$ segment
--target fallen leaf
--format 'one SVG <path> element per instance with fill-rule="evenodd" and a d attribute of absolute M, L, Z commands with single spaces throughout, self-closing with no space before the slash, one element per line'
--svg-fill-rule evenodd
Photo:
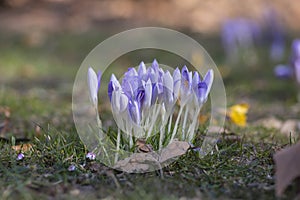
<path fill-rule="evenodd" d="M 162 149 L 159 159 L 160 163 L 163 163 L 171 159 L 173 159 L 186 153 L 186 151 L 190 148 L 190 144 L 188 142 L 182 141 L 173 141 L 173 142 L 166 147 L 167 148 Z"/>
<path fill-rule="evenodd" d="M 247 120 L 247 115 L 249 107 L 249 105 L 245 103 L 241 104 L 237 104 L 233 106 L 230 107 L 228 111 L 227 116 L 229 117 L 230 121 L 237 125 L 242 127 L 246 126 Z"/>
<path fill-rule="evenodd" d="M 151 152 L 153 151 L 153 147 L 149 144 L 146 144 L 146 141 L 143 139 L 137 139 L 136 143 L 137 149 L 138 147 L 138 152 L 142 152 L 146 153 Z"/>
<path fill-rule="evenodd" d="M 277 196 L 281 196 L 284 192 L 287 187 L 291 184 L 294 179 L 300 176 L 300 142 L 290 147 L 285 148 L 277 152 L 274 156 L 274 158 L 276 166 L 275 170 L 276 182 L 275 187 Z"/>
<path fill-rule="evenodd" d="M 12 146 L 12 149 L 19 152 L 26 152 L 32 150 L 32 144 L 28 143 L 24 144 L 23 144 Z"/>
<path fill-rule="evenodd" d="M 282 126 L 282 121 L 272 116 L 273 117 L 271 117 L 260 119 L 256 122 L 255 123 L 256 125 L 260 125 L 266 128 L 270 128 L 271 130 L 271 128 L 280 129 Z"/>
<path fill-rule="evenodd" d="M 150 171 L 158 169 L 160 169 L 164 166 L 169 162 L 172 162 L 175 158 L 184 154 L 185 154 L 190 147 L 190 143 L 183 141 L 178 141 L 174 140 L 173 142 L 159 152 L 138 153 L 134 153 L 130 156 L 129 157 L 119 161 L 115 164 L 114 168 L 118 170 L 124 171 L 128 173 L 141 173 Z"/>

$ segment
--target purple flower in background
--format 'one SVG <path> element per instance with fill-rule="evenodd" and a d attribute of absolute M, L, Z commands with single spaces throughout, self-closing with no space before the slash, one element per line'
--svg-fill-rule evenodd
<path fill-rule="evenodd" d="M 283 57 L 285 49 L 285 32 L 280 22 L 278 15 L 274 9 L 270 8 L 269 8 L 265 10 L 264 15 L 264 21 L 266 36 L 267 36 L 266 40 L 269 41 L 270 45 L 270 59 L 274 61 L 278 61 L 279 60 Z"/>
<path fill-rule="evenodd" d="M 291 67 L 287 65 L 280 64 L 276 66 L 275 65 L 274 72 L 275 76 L 279 78 L 284 79 L 291 78 L 293 74 L 293 70 L 292 67 Z"/>
<path fill-rule="evenodd" d="M 290 59 L 292 65 L 293 64 L 298 60 L 300 59 L 300 39 L 297 39 L 293 40 L 291 48 L 291 55 Z"/>
<path fill-rule="evenodd" d="M 259 40 L 261 33 L 261 29 L 257 22 L 253 20 L 241 18 L 235 18 L 237 19 L 233 19 L 225 21 L 222 26 L 221 32 L 221 36 L 223 47 L 228 58 L 232 61 L 236 61 L 238 57 L 239 51 L 240 49 L 244 50 L 248 50 L 252 48 L 257 40 Z"/>
<path fill-rule="evenodd" d="M 296 78 L 298 83 L 300 84 L 300 39 L 295 39 L 292 44 L 291 54 L 290 61 L 292 67 L 293 67 Z"/>

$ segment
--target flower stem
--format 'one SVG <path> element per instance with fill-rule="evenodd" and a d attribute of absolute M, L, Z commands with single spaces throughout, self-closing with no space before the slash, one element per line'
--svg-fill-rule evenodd
<path fill-rule="evenodd" d="M 171 138 L 169 143 L 171 143 L 175 136 L 177 131 L 179 120 L 182 113 L 183 109 L 184 106 L 181 106 L 176 120 L 174 128 L 172 134 Z"/>
<path fill-rule="evenodd" d="M 182 127 L 182 140 L 186 139 L 185 138 L 185 129 L 187 118 L 189 107 L 187 104 L 185 111 L 183 122 Z"/>
<path fill-rule="evenodd" d="M 153 128 L 157 119 L 158 115 L 160 111 L 160 108 L 159 110 L 160 106 L 158 105 L 159 108 L 157 109 L 156 110 L 156 114 L 155 112 L 154 117 L 152 121 L 151 120 L 151 124 L 150 127 L 148 131 L 147 137 L 146 140 L 149 136 L 150 137 L 151 134 L 153 130 Z"/>
<path fill-rule="evenodd" d="M 115 164 L 118 160 L 120 146 L 120 129 L 118 128 L 117 136 L 116 149 L 115 160 Z"/>
<path fill-rule="evenodd" d="M 198 120 L 198 116 L 201 108 L 201 106 L 199 106 L 196 111 L 195 114 L 193 121 L 190 126 L 188 130 L 188 140 L 189 142 L 194 138 L 195 130 L 196 127 L 198 123 L 197 124 Z"/>

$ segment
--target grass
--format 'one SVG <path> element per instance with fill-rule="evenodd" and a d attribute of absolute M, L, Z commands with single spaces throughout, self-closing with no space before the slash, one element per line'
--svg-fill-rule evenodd
<path fill-rule="evenodd" d="M 240 128 L 227 121 L 226 126 L 232 134 L 223 134 L 214 148 L 213 153 L 200 159 L 198 152 L 191 151 L 161 171 L 156 171 L 144 174 L 128 174 L 110 169 L 103 165 L 98 160 L 90 162 L 84 158 L 88 150 L 80 141 L 73 123 L 71 109 L 71 92 L 73 79 L 82 59 L 104 36 L 92 35 L 63 35 L 51 36 L 39 47 L 32 47 L 22 44 L 18 36 L 1 36 L 0 40 L 5 44 L 1 46 L 0 65 L 0 72 L 9 74 L 1 78 L 0 105 L 9 107 L 11 111 L 10 125 L 7 131 L 1 132 L 1 136 L 9 140 L 0 142 L 0 199 L 95 199 L 99 198 L 114 199 L 177 199 L 181 198 L 222 199 L 275 199 L 274 184 L 275 180 L 273 154 L 278 150 L 297 141 L 297 138 L 288 138 L 274 129 L 268 129 L 250 123 L 246 128 Z M 217 57 L 216 61 L 224 75 L 224 79 L 227 93 L 228 105 L 244 102 L 248 102 L 250 106 L 249 118 L 252 123 L 262 117 L 273 115 L 281 119 L 297 117 L 298 113 L 293 111 L 291 107 L 296 103 L 296 87 L 292 80 L 282 81 L 273 77 L 272 70 L 272 63 L 261 59 L 255 66 L 238 66 L 234 68 L 229 68 L 224 63 L 220 52 L 213 47 L 220 45 L 216 39 L 199 37 L 213 58 Z M 158 59 L 167 60 L 173 57 L 161 52 L 149 51 L 145 52 L 133 52 L 121 58 L 111 65 L 116 68 L 121 65 L 128 67 L 126 63 L 138 62 L 137 57 L 147 59 L 147 55 Z M 25 159 L 21 161 L 16 160 L 17 153 L 10 148 L 16 143 L 14 138 L 29 138 L 33 150 L 25 152 Z M 290 199 L 295 196 L 296 191 L 295 184 L 290 186 L 283 199 Z M 72 164 L 76 166 L 76 170 L 71 172 L 67 168 Z M 204 135 L 200 135 L 195 145 L 199 145 Z M 275 111 L 274 106 L 283 107 L 280 111 Z M 36 125 L 41 126 L 41 131 L 36 131 Z M 231 72 L 225 76 L 226 69 Z M 210 48 L 209 43 L 215 44 Z M 1 114 L 0 122 L 4 119 Z M 173 58 L 169 63 L 175 62 Z M 103 79 L 108 80 L 108 76 Z"/>

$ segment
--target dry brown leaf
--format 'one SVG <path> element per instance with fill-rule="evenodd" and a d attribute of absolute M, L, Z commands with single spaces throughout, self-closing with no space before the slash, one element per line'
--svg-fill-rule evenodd
<path fill-rule="evenodd" d="M 190 147 L 189 143 L 184 141 L 174 141 L 170 144 L 160 152 L 137 153 L 135 153 L 123 160 L 118 161 L 113 168 L 124 171 L 128 173 L 140 173 L 158 169 L 162 168 L 165 163 L 166 165 L 166 162 L 171 161 L 177 157 L 182 155 L 186 153 L 186 152 Z"/>
<path fill-rule="evenodd" d="M 186 153 L 186 151 L 190 148 L 190 144 L 188 142 L 182 141 L 174 141 L 165 148 L 161 151 L 159 159 L 160 163 L 163 163 L 171 159 L 173 159 Z"/>
<path fill-rule="evenodd" d="M 143 139 L 137 139 L 136 144 L 136 145 L 139 153 L 140 152 L 146 153 L 151 152 L 153 151 L 153 147 L 149 144 L 146 144 L 146 141 Z"/>
<path fill-rule="evenodd" d="M 274 159 L 276 164 L 276 174 L 275 172 L 276 178 L 276 194 L 277 196 L 281 196 L 288 185 L 290 185 L 294 179 L 300 176 L 300 153 L 299 155 L 300 149 L 300 143 L 296 143 L 298 144 L 288 147 L 279 151 L 274 155 Z"/>
<path fill-rule="evenodd" d="M 12 149 L 19 152 L 21 151 L 22 152 L 26 152 L 32 150 L 32 144 L 28 143 L 24 144 L 23 144 L 12 146 Z"/>

